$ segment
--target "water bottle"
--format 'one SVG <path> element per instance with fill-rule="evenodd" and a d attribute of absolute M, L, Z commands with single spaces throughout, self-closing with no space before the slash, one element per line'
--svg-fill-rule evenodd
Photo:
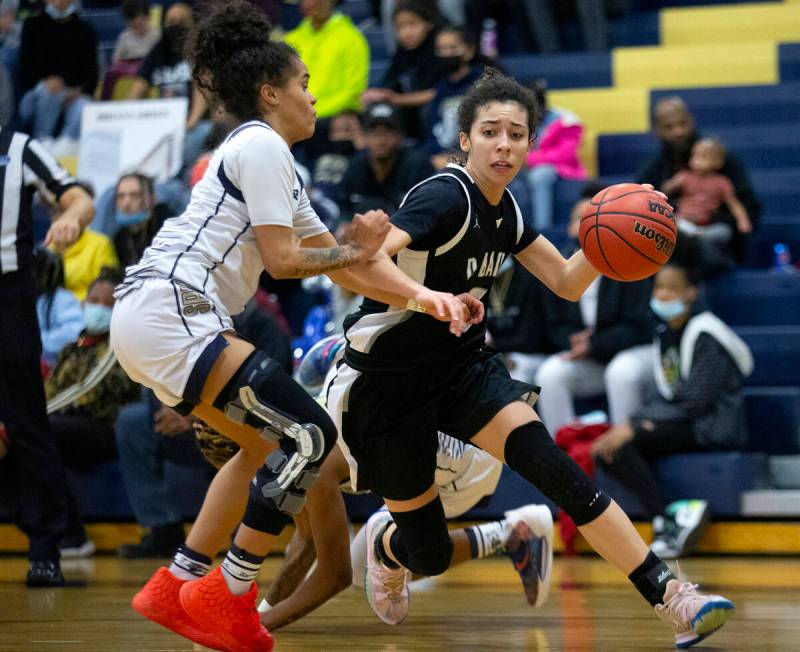
<path fill-rule="evenodd" d="M 793 273 L 795 270 L 792 265 L 791 260 L 791 253 L 788 245 L 784 243 L 776 243 L 773 248 L 773 271 L 781 273 Z"/>
<path fill-rule="evenodd" d="M 498 39 L 497 28 L 497 23 L 495 19 L 491 18 L 487 18 L 483 20 L 480 42 L 480 50 L 481 54 L 490 59 L 496 59 L 498 54 L 497 43 Z"/>

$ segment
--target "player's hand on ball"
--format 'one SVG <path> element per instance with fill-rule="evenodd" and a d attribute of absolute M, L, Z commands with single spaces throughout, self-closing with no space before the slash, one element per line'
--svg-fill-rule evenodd
<path fill-rule="evenodd" d="M 349 235 L 350 242 L 359 249 L 364 260 L 368 260 L 379 250 L 390 230 L 389 216 L 383 210 L 370 210 L 363 214 L 356 214 L 351 224 Z"/>
<path fill-rule="evenodd" d="M 655 189 L 655 187 L 651 184 L 650 184 L 644 183 L 646 184 L 641 184 L 643 187 L 654 192 L 659 195 L 662 199 L 666 201 L 668 199 L 666 194 L 660 191 Z M 672 206 L 668 204 L 670 208 L 670 209 L 675 210 Z"/>

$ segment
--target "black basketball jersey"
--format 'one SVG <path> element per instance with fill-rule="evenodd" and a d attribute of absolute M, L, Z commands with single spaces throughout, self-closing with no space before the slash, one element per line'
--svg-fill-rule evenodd
<path fill-rule="evenodd" d="M 440 173 L 412 187 L 391 222 L 410 235 L 412 242 L 397 254 L 395 261 L 401 270 L 429 289 L 457 294 L 468 293 L 484 301 L 504 260 L 527 247 L 539 235 L 530 221 L 524 218 L 511 193 L 507 189 L 497 207 L 489 203 L 464 168 L 451 164 Z M 353 367 L 367 369 L 406 368 L 468 354 L 484 345 L 485 322 L 471 327 L 458 339 L 450 333 L 448 323 L 439 321 L 428 315 L 394 307 L 367 298 L 358 311 L 348 316 L 344 323 L 348 344 L 345 358 Z"/>

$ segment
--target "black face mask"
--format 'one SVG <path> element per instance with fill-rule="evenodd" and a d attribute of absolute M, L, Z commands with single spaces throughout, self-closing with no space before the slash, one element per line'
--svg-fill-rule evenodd
<path fill-rule="evenodd" d="M 445 56 L 447 57 L 437 56 L 436 58 L 438 67 L 440 74 L 447 75 L 453 74 L 456 71 L 464 64 L 461 56 Z"/>
<path fill-rule="evenodd" d="M 326 148 L 328 153 L 333 154 L 350 157 L 356 152 L 355 147 L 352 141 L 348 140 L 342 140 L 340 141 L 329 141 L 329 142 Z"/>
<path fill-rule="evenodd" d="M 186 27 L 182 25 L 171 25 L 162 29 L 162 38 L 165 49 L 174 56 L 181 57 L 183 53 L 183 48 L 188 31 Z"/>

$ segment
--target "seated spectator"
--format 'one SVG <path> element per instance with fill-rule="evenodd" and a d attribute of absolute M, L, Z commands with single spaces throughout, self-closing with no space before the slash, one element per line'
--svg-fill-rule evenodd
<path fill-rule="evenodd" d="M 192 427 L 195 418 L 182 416 L 160 403 L 149 390 L 142 401 L 124 407 L 120 412 L 116 427 L 116 434 L 120 463 L 129 499 L 138 523 L 147 530 L 138 544 L 123 545 L 118 551 L 122 558 L 146 558 L 171 556 L 184 537 L 182 507 L 178 498 L 171 493 L 164 472 L 164 463 L 169 458 L 208 468 L 195 443 Z M 272 316 L 258 308 L 255 298 L 247 304 L 244 312 L 233 318 L 235 331 L 257 348 L 276 360 L 287 373 L 293 373 L 290 340 Z"/>
<path fill-rule="evenodd" d="M 522 265 L 517 264 L 510 256 L 503 263 L 494 281 L 488 300 L 486 315 L 488 336 L 492 346 L 502 353 L 511 376 L 520 381 L 534 384 L 538 369 L 548 356 L 557 350 L 543 326 L 541 318 L 545 289 L 541 282 L 530 274 Z"/>
<path fill-rule="evenodd" d="M 66 468 L 79 470 L 91 468 L 99 463 L 117 457 L 113 426 L 120 407 L 138 398 L 142 390 L 122 370 L 109 346 L 109 326 L 114 299 L 112 290 L 123 278 L 118 271 L 105 268 L 90 286 L 83 308 L 85 329 L 76 340 L 63 349 L 45 384 L 51 428 Z M 60 545 L 62 557 L 90 555 L 94 550 L 94 545 L 88 540 L 73 496 L 68 492 L 68 526 Z"/>
<path fill-rule="evenodd" d="M 80 133 L 80 123 L 83 106 L 93 95 L 98 82 L 98 62 L 96 34 L 92 25 L 79 17 L 77 1 L 72 0 L 47 0 L 44 13 L 26 19 L 23 25 L 20 50 L 20 65 L 23 95 L 19 108 L 19 117 L 26 130 L 38 139 L 64 139 L 58 149 L 66 153 L 69 148 L 75 149 Z"/>
<path fill-rule="evenodd" d="M 129 94 L 129 99 L 141 99 L 146 97 L 151 88 L 156 89 L 158 98 L 187 98 L 189 105 L 184 146 L 184 163 L 188 165 L 194 162 L 204 148 L 204 143 L 212 127 L 211 122 L 205 119 L 208 107 L 205 97 L 193 81 L 191 65 L 184 52 L 185 39 L 194 22 L 193 10 L 188 4 L 181 2 L 174 3 L 164 12 L 160 39 L 146 56 L 139 69 Z"/>
<path fill-rule="evenodd" d="M 654 537 L 651 549 L 662 558 L 673 558 L 688 554 L 700 536 L 709 516 L 707 502 L 702 500 L 685 501 L 667 507 L 650 465 L 659 458 L 678 453 L 717 450 L 740 450 L 747 444 L 742 385 L 754 366 L 748 346 L 725 324 L 709 311 L 699 312 L 696 308 L 699 275 L 681 263 L 671 261 L 657 273 L 650 306 L 663 323 L 659 328 L 654 345 L 654 359 L 660 361 L 651 368 L 658 393 L 632 413 L 626 421 L 619 422 L 593 444 L 592 454 L 613 474 L 636 493 L 653 523 Z"/>
<path fill-rule="evenodd" d="M 313 171 L 312 176 L 313 185 L 330 198 L 336 198 L 339 194 L 339 186 L 353 156 L 366 146 L 364 134 L 359 115 L 354 111 L 345 111 L 330 119 L 327 139 L 318 140 L 312 161 L 307 161 Z"/>
<path fill-rule="evenodd" d="M 38 248 L 35 252 L 35 269 L 37 293 L 36 309 L 42 343 L 42 359 L 46 365 L 52 365 L 58 355 L 65 346 L 75 341 L 84 328 L 84 321 L 80 301 L 70 292 L 64 288 L 64 276 L 63 263 L 60 256 L 43 248 Z"/>
<path fill-rule="evenodd" d="M 432 163 L 437 170 L 443 168 L 453 152 L 459 149 L 458 109 L 462 98 L 474 82 L 480 78 L 486 66 L 486 60 L 478 53 L 475 36 L 463 27 L 448 26 L 441 29 L 436 36 L 436 48 L 437 64 L 442 77 L 437 84 L 435 96 L 428 108 L 428 134 L 426 146 L 432 157 Z"/>
<path fill-rule="evenodd" d="M 534 82 L 534 89 L 543 118 L 527 158 L 527 164 L 530 170 L 527 174 L 527 180 L 532 202 L 534 223 L 539 230 L 553 225 L 553 204 L 554 186 L 559 179 L 581 180 L 587 177 L 586 170 L 581 162 L 578 154 L 583 132 L 583 125 L 578 117 L 570 111 L 562 109 L 555 109 L 548 106 L 546 81 L 541 79 Z"/>
<path fill-rule="evenodd" d="M 379 87 L 368 89 L 361 98 L 365 106 L 377 102 L 388 102 L 399 108 L 405 134 L 410 138 L 421 140 L 424 136 L 422 110 L 434 97 L 439 74 L 435 52 L 436 27 L 440 19 L 435 4 L 421 0 L 401 0 L 396 3 L 392 13 L 392 24 L 398 45 L 392 57 L 390 65 Z"/>
<path fill-rule="evenodd" d="M 680 171 L 688 169 L 693 144 L 701 137 L 696 130 L 694 120 L 686 104 L 681 98 L 673 96 L 662 99 L 656 105 L 653 112 L 653 124 L 655 132 L 661 144 L 661 151 L 644 166 L 637 179 L 637 183 L 649 183 L 659 189 Z M 725 157 L 725 161 L 719 173 L 728 178 L 733 186 L 735 195 L 743 205 L 753 227 L 757 227 L 761 211 L 760 204 L 753 190 L 744 167 L 734 155 L 728 152 Z M 725 205 L 711 217 L 711 223 L 723 222 L 730 225 L 734 236 L 732 247 L 737 259 L 742 260 L 744 239 L 735 232 L 735 219 Z M 677 198 L 670 195 L 669 200 L 673 206 L 677 204 Z"/>
<path fill-rule="evenodd" d="M 104 78 L 103 85 L 102 99 L 111 99 L 113 95 L 114 85 L 122 77 L 131 77 L 137 75 L 143 61 L 156 44 L 160 38 L 160 30 L 150 24 L 150 0 L 124 0 L 119 8 L 126 23 L 126 27 L 117 38 L 112 56 L 111 65 Z"/>
<path fill-rule="evenodd" d="M 0 62 L 0 129 L 9 125 L 14 115 L 15 107 L 15 103 L 13 87 L 9 72 L 5 65 Z"/>
<path fill-rule="evenodd" d="M 355 212 L 361 213 L 373 209 L 383 209 L 390 214 L 396 211 L 406 193 L 419 182 L 432 175 L 434 171 L 427 156 L 414 150 L 403 146 L 403 133 L 398 110 L 389 103 L 381 102 L 368 106 L 364 115 L 366 150 L 353 156 L 341 183 L 340 206 L 344 220 L 350 220 Z"/>
<path fill-rule="evenodd" d="M 152 179 L 140 173 L 125 174 L 118 180 L 116 188 L 116 204 L 115 221 L 118 228 L 113 240 L 119 262 L 122 268 L 135 264 L 139 260 L 166 218 L 166 209 L 162 204 L 157 204 Z"/>
<path fill-rule="evenodd" d="M 370 57 L 368 44 L 363 34 L 358 30 L 349 17 L 335 10 L 342 0 L 301 0 L 301 9 L 305 17 L 299 26 L 285 35 L 285 41 L 295 49 L 307 67 L 310 75 L 309 90 L 317 99 L 316 108 L 318 119 L 330 118 L 346 110 L 360 111 L 360 97 L 367 87 Z"/>
<path fill-rule="evenodd" d="M 678 172 L 661 186 L 660 191 L 677 198 L 676 215 L 678 228 L 682 233 L 699 238 L 703 245 L 705 268 L 713 267 L 719 261 L 724 261 L 726 250 L 733 237 L 733 231 L 728 223 L 720 222 L 712 223 L 713 216 L 724 206 L 734 219 L 737 231 L 742 234 L 751 233 L 752 227 L 746 208 L 736 196 L 730 179 L 719 173 L 725 163 L 726 151 L 721 142 L 714 138 L 701 137 L 692 145 L 689 168 Z"/>
<path fill-rule="evenodd" d="M 578 302 L 568 302 L 548 292 L 544 296 L 541 318 L 543 328 L 560 352 L 550 356 L 540 367 L 535 382 L 544 389 L 536 407 L 549 432 L 556 434 L 559 428 L 575 419 L 574 400 L 591 398 L 605 395 L 608 399 L 610 423 L 624 423 L 639 407 L 639 386 L 650 370 L 651 349 L 646 343 L 653 337 L 648 307 L 652 284 L 651 279 L 635 282 L 619 282 L 600 275 L 587 289 Z M 577 248 L 579 221 L 586 204 L 595 192 L 595 187 L 588 186 L 574 208 L 567 229 L 571 240 L 570 253 Z"/>

